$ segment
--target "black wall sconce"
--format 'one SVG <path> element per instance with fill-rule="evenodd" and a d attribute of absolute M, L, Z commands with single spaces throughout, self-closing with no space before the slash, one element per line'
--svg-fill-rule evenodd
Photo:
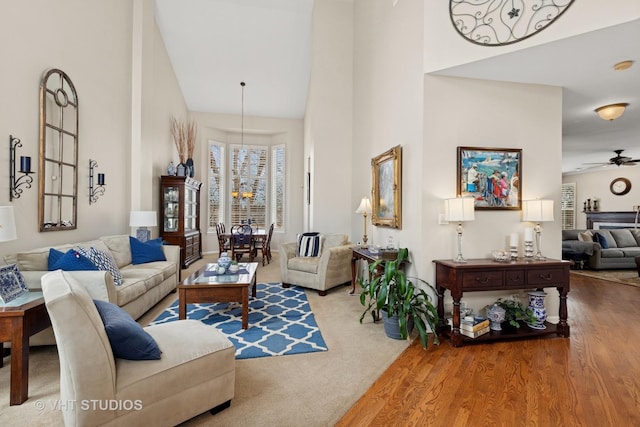
<path fill-rule="evenodd" d="M 89 203 L 91 204 L 97 202 L 99 196 L 104 195 L 105 191 L 104 185 L 105 185 L 105 173 L 97 173 L 97 186 L 94 187 L 94 170 L 98 165 L 96 161 L 89 159 Z"/>
<path fill-rule="evenodd" d="M 20 187 L 25 184 L 27 189 L 32 187 L 33 178 L 28 174 L 35 173 L 31 171 L 31 157 L 25 156 L 20 156 L 20 169 L 19 171 L 22 175 L 16 178 L 16 156 L 15 152 L 17 147 L 22 147 L 22 144 L 19 138 L 14 137 L 10 134 L 10 184 L 9 188 L 10 194 L 10 202 L 15 198 L 19 198 L 23 191 Z"/>

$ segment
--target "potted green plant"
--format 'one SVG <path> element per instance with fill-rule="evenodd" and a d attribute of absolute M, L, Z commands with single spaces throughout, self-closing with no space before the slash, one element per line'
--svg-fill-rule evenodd
<path fill-rule="evenodd" d="M 530 308 L 524 306 L 521 302 L 514 298 L 504 299 L 500 298 L 495 302 L 505 310 L 505 321 L 511 326 L 517 328 L 521 327 L 520 322 L 523 321 L 528 324 L 536 324 L 537 320 L 533 312 Z"/>
<path fill-rule="evenodd" d="M 365 308 L 360 319 L 361 324 L 367 313 L 371 313 L 374 321 L 378 320 L 377 313 L 382 311 L 383 315 L 390 326 L 398 326 L 401 339 L 407 339 L 411 331 L 412 325 L 418 332 L 422 347 L 426 349 L 428 344 L 428 326 L 434 333 L 434 344 L 439 344 L 439 340 L 435 331 L 439 320 L 436 308 L 425 290 L 415 285 L 412 280 L 419 282 L 436 291 L 429 283 L 419 278 L 408 278 L 402 268 L 402 264 L 408 260 L 408 248 L 400 248 L 396 260 L 377 260 L 369 266 L 371 280 L 367 281 L 360 279 L 362 290 L 360 301 Z M 377 272 L 382 264 L 384 268 L 381 274 Z M 385 326 L 385 330 L 389 336 L 389 330 Z"/>

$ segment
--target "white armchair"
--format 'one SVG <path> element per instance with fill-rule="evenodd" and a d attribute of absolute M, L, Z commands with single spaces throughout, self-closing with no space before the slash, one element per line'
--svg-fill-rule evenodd
<path fill-rule="evenodd" d="M 298 256 L 298 242 L 280 244 L 279 249 L 283 287 L 290 287 L 292 284 L 318 290 L 319 296 L 325 296 L 329 289 L 351 281 L 351 264 L 353 244 L 348 241 L 348 236 L 344 234 L 330 234 L 321 236 L 321 251 L 318 257 L 304 257 Z"/>
<path fill-rule="evenodd" d="M 174 321 L 144 328 L 155 340 L 162 353 L 160 359 L 135 361 L 115 358 L 102 320 L 91 297 L 82 285 L 66 272 L 59 270 L 42 276 L 42 288 L 58 347 L 60 363 L 60 398 L 62 403 L 65 426 L 86 425 L 176 425 L 209 410 L 214 411 L 228 407 L 234 395 L 235 379 L 235 352 L 232 343 L 214 328 L 193 320 Z"/>

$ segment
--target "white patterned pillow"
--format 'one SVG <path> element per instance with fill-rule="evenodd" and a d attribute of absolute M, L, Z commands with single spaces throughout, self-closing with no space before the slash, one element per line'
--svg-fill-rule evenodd
<path fill-rule="evenodd" d="M 298 236 L 298 257 L 316 257 L 320 256 L 321 248 L 321 239 L 318 233 L 304 233 Z"/>
<path fill-rule="evenodd" d="M 111 272 L 116 286 L 121 286 L 123 278 L 121 273 L 114 258 L 111 254 L 104 252 L 93 247 L 87 248 L 78 247 L 77 251 L 93 262 L 99 270 Z"/>

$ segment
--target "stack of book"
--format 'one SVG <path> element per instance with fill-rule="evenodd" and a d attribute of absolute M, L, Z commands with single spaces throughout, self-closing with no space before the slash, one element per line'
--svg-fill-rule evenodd
<path fill-rule="evenodd" d="M 460 333 L 468 337 L 472 338 L 476 338 L 490 331 L 490 323 L 488 319 L 484 318 L 476 317 L 471 318 L 465 318 L 461 320 L 460 327 Z M 448 317 L 447 321 L 449 326 L 453 327 L 453 319 Z"/>

